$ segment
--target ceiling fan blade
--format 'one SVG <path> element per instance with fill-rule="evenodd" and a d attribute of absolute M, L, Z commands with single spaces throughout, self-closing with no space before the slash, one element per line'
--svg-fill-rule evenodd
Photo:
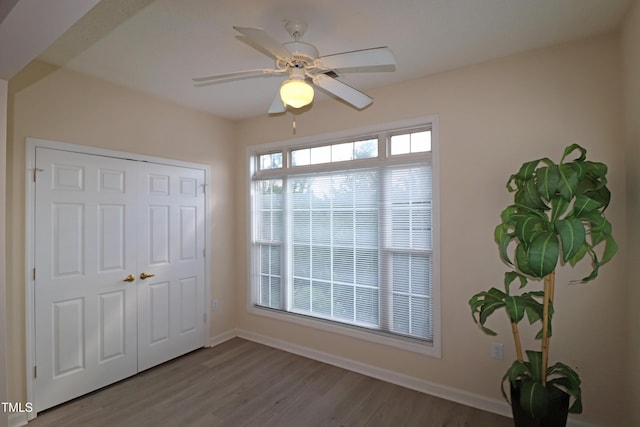
<path fill-rule="evenodd" d="M 253 27 L 240 27 L 234 26 L 234 29 L 242 34 L 259 47 L 263 49 L 274 57 L 282 60 L 289 61 L 293 60 L 293 55 L 281 44 L 262 29 Z"/>
<path fill-rule="evenodd" d="M 373 99 L 367 95 L 351 87 L 344 83 L 324 74 L 318 74 L 313 77 L 313 83 L 330 93 L 359 109 L 363 109 L 372 103 Z"/>
<path fill-rule="evenodd" d="M 255 70 L 250 70 L 203 77 L 193 78 L 194 86 L 198 87 L 202 87 L 224 82 L 249 78 L 267 75 L 284 73 L 287 70 L 267 69 L 257 69 Z"/>
<path fill-rule="evenodd" d="M 283 102 L 280 95 L 279 91 L 278 91 L 275 96 L 271 105 L 268 111 L 268 114 L 277 114 L 282 113 L 286 111 L 286 107 Z"/>
<path fill-rule="evenodd" d="M 379 67 L 395 67 L 396 62 L 393 54 L 388 47 L 374 48 L 354 51 L 324 56 L 317 59 L 316 63 L 320 68 L 332 70 L 339 70 L 343 71 L 352 68 Z"/>

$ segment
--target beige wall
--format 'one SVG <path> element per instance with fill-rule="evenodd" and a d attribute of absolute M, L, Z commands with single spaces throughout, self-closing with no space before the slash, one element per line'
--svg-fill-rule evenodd
<path fill-rule="evenodd" d="M 625 166 L 619 37 L 612 35 L 501 59 L 369 92 L 376 100 L 371 108 L 359 113 L 335 101 L 321 102 L 297 118 L 297 136 L 302 137 L 434 114 L 440 117 L 442 359 L 438 359 L 246 313 L 247 255 L 247 173 L 246 146 L 292 138 L 291 114 L 280 118 L 262 117 L 239 122 L 237 137 L 236 208 L 238 215 L 236 260 L 237 322 L 239 328 L 421 379 L 499 400 L 499 379 L 515 357 L 506 323 L 497 318 L 490 323 L 502 334 L 496 338 L 487 337 L 472 323 L 467 302 L 472 294 L 500 283 L 505 267 L 499 260 L 492 234 L 501 210 L 512 200 L 504 185 L 509 177 L 525 161 L 548 156 L 558 161 L 566 144 L 578 143 L 587 148 L 589 158 L 607 162 L 613 200 L 608 212 L 618 242 L 625 248 Z M 589 266 L 561 269 L 558 275 L 552 361 L 576 362 L 582 371 L 585 412 L 579 419 L 611 427 L 622 425 L 624 368 L 626 344 L 626 285 L 624 271 L 624 251 L 602 270 L 598 280 L 586 285 L 567 285 L 568 280 L 583 278 Z M 505 361 L 490 359 L 490 342 L 505 342 Z"/>
<path fill-rule="evenodd" d="M 625 117 L 627 165 L 627 181 L 628 209 L 627 213 L 629 242 L 628 249 L 628 287 L 629 317 L 628 324 L 629 348 L 628 354 L 629 384 L 628 404 L 630 409 L 630 417 L 628 425 L 640 425 L 640 368 L 637 363 L 640 358 L 640 313 L 637 308 L 637 303 L 640 299 L 640 285 L 636 271 L 632 267 L 632 263 L 639 259 L 640 255 L 640 174 L 640 22 L 640 3 L 636 0 L 632 9 L 627 16 L 622 29 L 622 53 Z"/>
<path fill-rule="evenodd" d="M 211 208 L 212 228 L 211 281 L 212 297 L 220 299 L 220 309 L 212 313 L 211 337 L 233 329 L 234 324 L 233 303 L 234 296 L 232 258 L 227 246 L 232 241 L 233 207 L 229 201 L 232 197 L 231 173 L 233 126 L 231 122 L 185 108 L 83 75 L 68 71 L 56 70 L 43 64 L 35 64 L 11 80 L 9 106 L 12 119 L 8 147 L 8 245 L 11 249 L 7 255 L 9 343 L 9 397 L 14 401 L 23 401 L 26 397 L 25 379 L 24 272 L 25 234 L 25 138 L 29 136 L 58 141 L 207 164 L 211 169 Z"/>

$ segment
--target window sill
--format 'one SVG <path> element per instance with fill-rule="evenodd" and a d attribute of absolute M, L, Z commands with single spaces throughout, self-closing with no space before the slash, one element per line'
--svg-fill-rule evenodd
<path fill-rule="evenodd" d="M 297 314 L 293 313 L 287 313 L 259 306 L 249 305 L 248 312 L 250 314 L 261 316 L 296 324 L 328 332 L 344 335 L 355 338 L 404 350 L 418 353 L 441 359 L 441 349 L 437 339 L 432 342 L 421 341 L 388 334 L 351 326 L 338 324 L 333 322 Z"/>

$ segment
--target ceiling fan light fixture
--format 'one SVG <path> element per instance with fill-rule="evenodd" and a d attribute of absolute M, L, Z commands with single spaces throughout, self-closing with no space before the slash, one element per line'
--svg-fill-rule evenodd
<path fill-rule="evenodd" d="M 314 93 L 313 87 L 302 79 L 298 78 L 291 78 L 283 82 L 280 89 L 280 95 L 283 103 L 294 108 L 300 108 L 309 104 L 313 101 Z"/>

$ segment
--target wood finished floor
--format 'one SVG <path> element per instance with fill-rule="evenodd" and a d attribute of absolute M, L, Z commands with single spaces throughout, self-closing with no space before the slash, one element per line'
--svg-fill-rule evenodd
<path fill-rule="evenodd" d="M 199 350 L 77 399 L 40 413 L 36 419 L 29 423 L 27 427 L 62 426 L 154 426 L 222 426 L 226 427 L 247 426 L 273 426 L 296 427 L 331 426 L 394 427 L 435 426 L 501 427 L 514 425 L 511 419 L 454 403 L 323 363 L 238 338 L 212 348 Z"/>

